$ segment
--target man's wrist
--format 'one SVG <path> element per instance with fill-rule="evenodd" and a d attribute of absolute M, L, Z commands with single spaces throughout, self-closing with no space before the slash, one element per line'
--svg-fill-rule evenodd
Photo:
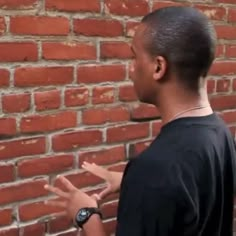
<path fill-rule="evenodd" d="M 86 232 L 88 232 L 94 228 L 96 228 L 96 226 L 102 224 L 102 222 L 101 217 L 97 214 L 93 214 L 89 219 L 83 226 L 83 230 Z"/>

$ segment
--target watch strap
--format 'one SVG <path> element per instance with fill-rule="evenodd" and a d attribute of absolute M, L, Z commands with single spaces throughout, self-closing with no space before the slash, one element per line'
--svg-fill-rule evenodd
<path fill-rule="evenodd" d="M 91 207 L 86 207 L 88 208 L 84 208 L 80 209 L 76 215 L 77 216 L 81 210 L 85 210 L 89 213 L 87 217 L 82 221 L 78 221 L 77 218 L 76 216 L 75 222 L 77 226 L 78 227 L 83 228 L 83 225 L 89 220 L 92 215 L 97 214 L 99 215 L 102 220 L 102 214 L 99 208 Z"/>

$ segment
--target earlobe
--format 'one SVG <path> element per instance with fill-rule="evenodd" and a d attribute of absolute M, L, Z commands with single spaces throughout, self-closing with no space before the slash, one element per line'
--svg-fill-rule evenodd
<path fill-rule="evenodd" d="M 160 74 L 157 72 L 155 72 L 153 76 L 154 80 L 159 80 L 160 78 Z"/>

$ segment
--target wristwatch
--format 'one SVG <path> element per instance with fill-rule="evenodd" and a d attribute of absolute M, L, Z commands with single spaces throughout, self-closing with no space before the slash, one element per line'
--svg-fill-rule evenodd
<path fill-rule="evenodd" d="M 81 208 L 78 212 L 75 217 L 75 221 L 76 225 L 80 228 L 83 228 L 83 226 L 89 219 L 93 214 L 98 214 L 102 219 L 102 214 L 100 210 L 97 208 L 93 208 L 89 207 L 91 208 Z"/>

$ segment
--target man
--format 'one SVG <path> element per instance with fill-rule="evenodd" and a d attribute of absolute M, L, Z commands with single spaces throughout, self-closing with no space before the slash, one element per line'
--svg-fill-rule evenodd
<path fill-rule="evenodd" d="M 214 28 L 203 14 L 192 8 L 184 7 L 168 7 L 156 11 L 144 17 L 133 38 L 132 47 L 134 58 L 131 67 L 132 80 L 140 101 L 156 105 L 161 113 L 163 124 L 160 134 L 145 151 L 128 163 L 122 179 L 118 212 L 116 236 L 232 236 L 232 231 L 235 160 L 234 142 L 229 131 L 219 117 L 212 111 L 208 99 L 206 87 L 206 76 L 214 59 L 216 42 Z M 59 177 L 67 189 L 66 192 L 51 186 L 44 186 L 65 200 L 55 202 L 51 200 L 48 204 L 63 207 L 71 218 L 82 228 L 87 236 L 106 236 L 97 207 L 97 203 L 94 199 L 77 189 L 65 177 Z M 111 173 L 94 165 L 85 163 L 83 168 L 108 180 L 110 186 L 100 196 L 119 189 L 119 185 L 122 175 Z"/>

